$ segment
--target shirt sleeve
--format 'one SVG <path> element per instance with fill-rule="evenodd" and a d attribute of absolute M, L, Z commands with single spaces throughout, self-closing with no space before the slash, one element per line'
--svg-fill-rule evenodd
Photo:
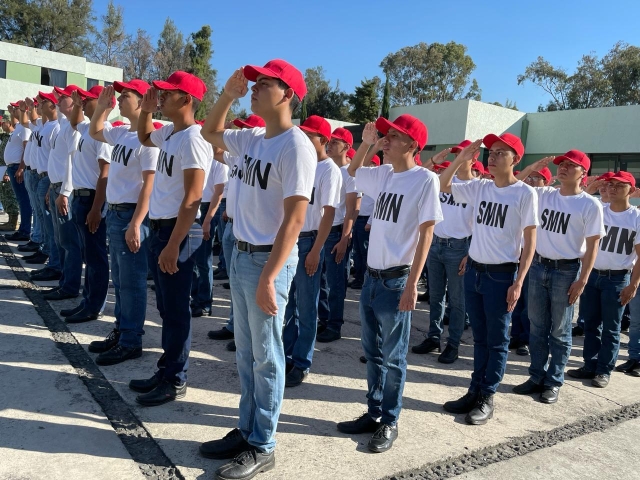
<path fill-rule="evenodd" d="M 228 174 L 229 168 L 226 164 L 222 164 L 214 160 L 215 170 L 213 180 L 214 185 L 224 184 L 228 182 Z"/>
<path fill-rule="evenodd" d="M 328 206 L 329 207 L 338 208 L 340 204 L 340 196 L 342 185 L 342 175 L 334 168 L 328 168 L 323 176 L 320 183 L 321 188 L 320 191 L 320 201 L 322 207 Z"/>
<path fill-rule="evenodd" d="M 236 165 L 238 157 L 232 155 L 228 152 L 224 151 L 226 152 L 223 152 L 223 159 L 226 165 L 230 168 L 231 168 Z"/>
<path fill-rule="evenodd" d="M 110 146 L 114 146 L 119 143 L 122 133 L 127 131 L 125 129 L 118 127 L 113 127 L 109 122 L 105 122 L 103 128 L 102 132 L 103 136 L 107 142 Z"/>
<path fill-rule="evenodd" d="M 440 189 L 438 178 L 430 175 L 424 187 L 418 211 L 418 222 L 420 226 L 425 222 L 434 221 L 438 223 L 443 220 L 443 216 L 439 199 Z"/>
<path fill-rule="evenodd" d="M 173 124 L 168 124 L 161 128 L 162 129 L 154 130 L 150 135 L 150 141 L 159 148 L 161 148 L 163 144 L 165 139 L 172 133 L 174 128 Z"/>
<path fill-rule="evenodd" d="M 521 227 L 524 231 L 526 227 L 539 225 L 537 192 L 533 188 L 529 187 L 524 194 L 520 205 L 521 209 L 520 211 L 521 219 Z"/>
<path fill-rule="evenodd" d="M 244 151 L 246 143 L 250 137 L 254 136 L 256 129 L 248 129 L 238 130 L 226 129 L 223 134 L 223 140 L 230 155 L 236 157 L 240 157 Z"/>
<path fill-rule="evenodd" d="M 359 198 L 362 194 L 362 192 L 359 192 L 356 186 L 356 183 L 355 178 L 350 175 L 345 170 L 345 175 L 343 175 L 343 180 L 345 187 L 346 194 L 354 193 L 358 193 Z"/>
<path fill-rule="evenodd" d="M 210 165 L 210 161 L 213 157 L 213 151 L 211 146 L 200 134 L 200 130 L 193 130 L 195 131 L 184 137 L 180 148 L 181 162 L 181 170 L 192 169 L 201 169 L 206 171 Z"/>
<path fill-rule="evenodd" d="M 281 169 L 280 175 L 282 180 L 283 198 L 284 199 L 294 196 L 302 196 L 310 200 L 313 187 L 317 162 L 317 156 L 310 142 L 308 144 L 302 143 L 297 144 L 284 154 L 279 164 Z"/>
<path fill-rule="evenodd" d="M 640 243 L 640 212 L 636 212 L 636 227 L 635 231 L 636 233 L 635 238 L 634 245 L 639 245 Z M 638 259 L 635 260 L 638 261 Z M 638 207 L 633 207 L 636 208 Z"/>
<path fill-rule="evenodd" d="M 80 133 L 80 135 L 83 135 L 88 131 L 89 127 L 89 122 L 85 121 L 82 122 L 76 125 L 76 131 Z"/>
<path fill-rule="evenodd" d="M 97 153 L 96 156 L 96 160 L 103 160 L 107 162 L 107 163 L 111 163 L 111 155 L 113 148 L 109 145 L 105 143 L 96 141 L 97 144 L 96 149 Z"/>
<path fill-rule="evenodd" d="M 23 142 L 29 141 L 31 136 L 31 130 L 23 127 L 21 130 L 21 132 L 20 137 Z"/>
<path fill-rule="evenodd" d="M 140 163 L 141 171 L 155 171 L 157 167 L 157 163 L 159 154 L 159 149 L 155 147 L 147 147 L 141 145 L 139 152 L 139 159 Z"/>
<path fill-rule="evenodd" d="M 479 180 L 465 183 L 452 183 L 451 188 L 452 195 L 456 203 L 464 203 L 475 207 L 475 202 L 478 191 L 487 180 Z"/>
<path fill-rule="evenodd" d="M 379 182 L 380 174 L 383 170 L 379 167 L 361 167 L 356 170 L 355 183 L 357 189 L 370 197 L 374 199 L 377 198 L 379 187 Z"/>
<path fill-rule="evenodd" d="M 585 236 L 586 238 L 594 236 L 603 237 L 606 235 L 603 220 L 603 208 L 601 203 L 594 200 L 590 202 L 590 205 L 586 217 L 587 220 L 585 224 Z M 591 201 L 591 197 L 587 197 Z"/>

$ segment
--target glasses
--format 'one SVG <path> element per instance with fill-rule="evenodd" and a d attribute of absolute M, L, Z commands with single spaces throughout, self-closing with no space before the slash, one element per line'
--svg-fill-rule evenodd
<path fill-rule="evenodd" d="M 512 153 L 511 152 L 502 150 L 490 150 L 489 153 L 489 157 L 493 157 L 502 158 L 506 156 L 507 156 L 508 153 Z"/>
<path fill-rule="evenodd" d="M 531 176 L 531 175 L 527 177 L 527 181 L 528 180 L 533 182 L 544 181 L 546 180 L 542 177 L 538 176 Z"/>

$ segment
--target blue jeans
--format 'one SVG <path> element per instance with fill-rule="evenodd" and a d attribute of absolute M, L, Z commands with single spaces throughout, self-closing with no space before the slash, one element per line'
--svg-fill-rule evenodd
<path fill-rule="evenodd" d="M 583 354 L 586 370 L 601 374 L 610 374 L 615 366 L 620 346 L 620 340 L 621 320 L 624 309 L 619 300 L 620 292 L 629 284 L 630 278 L 629 273 L 618 275 L 602 275 L 593 270 L 590 275 L 581 300 L 584 304 L 585 336 Z"/>
<path fill-rule="evenodd" d="M 498 272 L 480 272 L 468 264 L 464 277 L 465 293 L 465 303 L 470 319 L 474 340 L 474 366 L 469 391 L 475 393 L 479 392 L 485 395 L 490 395 L 495 393 L 505 373 L 507 361 L 509 338 L 508 331 L 512 313 L 507 311 L 507 291 L 515 281 L 516 273 Z"/>
<path fill-rule="evenodd" d="M 445 239 L 434 236 L 427 259 L 430 290 L 430 324 L 428 337 L 439 341 L 443 331 L 442 321 L 445 308 L 445 293 L 448 289 L 449 297 L 449 307 L 451 305 L 448 344 L 458 349 L 464 328 L 466 315 L 464 285 L 464 277 L 458 274 L 461 261 L 468 253 L 469 243 L 468 239 Z"/>
<path fill-rule="evenodd" d="M 363 283 L 367 264 L 367 257 L 370 234 L 370 232 L 365 230 L 369 216 L 358 216 L 354 224 L 352 241 L 354 266 L 355 271 L 354 278 L 355 282 Z"/>
<path fill-rule="evenodd" d="M 211 235 L 209 240 L 203 240 L 200 246 L 193 257 L 195 265 L 194 270 L 194 276 L 191 295 L 193 299 L 193 306 L 211 310 L 212 302 L 213 274 L 212 266 L 213 268 L 212 246 L 215 227 L 215 217 L 210 221 L 211 229 L 210 228 Z M 208 210 L 210 203 L 201 203 L 200 208 L 201 215 L 198 221 L 201 225 Z"/>
<path fill-rule="evenodd" d="M 259 279 L 270 254 L 263 252 L 248 253 L 240 251 L 234 246 L 230 267 L 231 273 L 230 280 L 234 309 L 234 329 L 236 348 L 236 359 L 241 389 L 239 408 L 239 428 L 246 441 L 264 453 L 271 453 L 276 446 L 275 435 L 284 393 L 285 371 L 285 358 L 282 340 L 284 314 L 288 298 L 288 293 L 295 273 L 298 260 L 297 248 L 294 248 L 274 282 L 278 312 L 274 317 L 266 314 L 256 305 L 256 291 Z"/>
<path fill-rule="evenodd" d="M 629 346 L 628 349 L 629 358 L 633 360 L 640 360 L 640 295 L 636 294 L 629 304 L 630 308 Z"/>
<path fill-rule="evenodd" d="M 72 208 L 73 194 L 68 199 L 68 215 L 61 215 L 56 207 L 55 202 L 60 192 L 60 188 L 54 188 L 50 186 L 50 202 L 49 209 L 52 217 L 55 237 L 61 262 L 63 275 L 59 283 L 61 291 L 77 296 L 81 285 L 83 263 L 82 258 L 82 246 L 80 237 L 75 224 L 72 219 Z"/>
<path fill-rule="evenodd" d="M 233 231 L 233 222 L 225 222 L 225 228 L 222 241 L 223 251 L 226 265 L 231 265 L 231 261 L 234 245 L 236 240 Z M 232 292 L 230 292 L 231 300 L 229 319 L 226 326 L 226 329 L 232 332 L 234 331 L 234 326 L 233 303 Z M 229 267 L 228 272 L 229 277 L 231 277 L 231 270 Z"/>
<path fill-rule="evenodd" d="M 402 406 L 402 398 L 406 376 L 406 361 L 411 325 L 411 312 L 402 312 L 398 310 L 399 302 L 406 285 L 408 275 L 393 279 L 373 279 L 367 272 L 360 298 L 361 341 L 367 362 L 368 404 L 368 412 L 374 419 L 381 418 L 382 423 L 392 425 L 397 423 Z"/>
<path fill-rule="evenodd" d="M 13 164 L 8 166 L 7 165 L 6 173 L 10 178 L 11 184 L 18 203 L 20 214 L 20 225 L 18 232 L 25 235 L 30 235 L 31 231 L 31 224 L 32 210 L 27 189 L 25 183 L 18 183 L 15 177 L 15 174 L 19 167 L 19 164 Z M 23 178 L 26 178 L 28 172 L 26 170 Z"/>
<path fill-rule="evenodd" d="M 336 263 L 336 254 L 331 252 L 334 247 L 340 240 L 342 236 L 342 230 L 330 233 L 324 245 L 324 259 L 323 264 L 324 268 L 321 279 L 321 287 L 325 292 L 326 296 L 324 299 L 321 292 L 319 307 L 318 310 L 320 323 L 328 329 L 339 333 L 344 322 L 344 302 L 346 297 L 348 273 L 348 260 L 350 252 L 350 248 L 348 248 L 343 259 L 340 263 Z"/>
<path fill-rule="evenodd" d="M 561 387 L 564 382 L 564 371 L 571 352 L 572 344 L 571 325 L 575 306 L 569 304 L 569 297 L 567 293 L 572 283 L 576 281 L 579 275 L 580 267 L 579 263 L 561 265 L 557 267 L 547 266 L 534 260 L 528 273 L 529 277 L 529 288 L 528 295 L 533 301 L 529 302 L 530 334 L 530 346 L 531 364 L 529 368 L 531 379 L 536 383 L 551 387 Z"/>
<path fill-rule="evenodd" d="M 92 234 L 86 224 L 87 216 L 93 206 L 95 191 L 89 196 L 80 196 L 74 197 L 72 206 L 73 212 L 73 218 L 81 241 L 83 257 L 86 265 L 82 297 L 82 303 L 85 309 L 93 313 L 103 312 L 108 290 L 109 274 L 109 266 L 106 241 L 106 221 L 102 219 L 96 232 Z"/>
<path fill-rule="evenodd" d="M 121 332 L 119 344 L 126 347 L 133 348 L 142 346 L 142 339 L 147 303 L 147 287 L 148 257 L 147 246 L 148 240 L 141 235 L 141 243 L 139 251 L 135 254 L 131 251 L 126 243 L 125 234 L 135 211 L 135 207 L 127 211 L 121 211 L 109 210 L 106 219 L 111 267 L 111 277 L 114 285 L 115 301 L 115 328 Z M 142 228 L 144 230 L 148 229 L 148 223 L 145 218 Z"/>
<path fill-rule="evenodd" d="M 512 313 L 511 338 L 519 341 L 521 345 L 529 345 L 530 339 L 530 321 L 528 313 L 529 274 L 528 272 L 524 280 L 521 292 L 521 295 Z"/>
<path fill-rule="evenodd" d="M 191 322 L 190 295 L 194 263 L 193 255 L 184 262 L 178 262 L 178 272 L 171 274 L 162 272 L 158 265 L 158 259 L 162 251 L 167 245 L 173 230 L 173 225 L 150 231 L 148 242 L 148 265 L 152 273 L 156 289 L 156 304 L 162 320 L 162 345 L 163 353 L 157 363 L 159 374 L 162 378 L 177 385 L 185 384 L 187 377 L 191 344 Z M 180 249 L 184 246 L 187 236 L 181 243 Z"/>
<path fill-rule="evenodd" d="M 50 184 L 49 176 L 46 176 L 39 179 L 37 187 L 37 207 L 40 211 L 39 214 L 42 220 L 44 235 L 44 240 L 47 245 L 47 251 L 44 252 L 49 255 L 48 264 L 49 268 L 56 271 L 62 271 L 62 265 L 58 245 L 56 244 L 52 217 L 46 203 L 45 198 L 49 190 Z"/>
<path fill-rule="evenodd" d="M 226 198 L 223 198 L 213 218 L 212 231 L 213 233 L 213 227 L 215 227 L 218 233 L 218 239 L 220 243 L 219 266 L 219 270 L 227 270 L 226 255 L 224 251 L 224 243 L 223 238 L 227 221 L 223 219 L 222 213 L 226 210 Z"/>
<path fill-rule="evenodd" d="M 33 218 L 31 233 L 31 240 L 36 243 L 43 243 L 43 238 L 41 230 L 41 221 L 36 207 L 37 201 L 37 194 L 36 194 L 38 179 L 38 175 L 32 170 L 25 170 L 24 175 L 24 182 L 27 191 Z"/>
<path fill-rule="evenodd" d="M 285 325 L 283 333 L 283 339 L 285 354 L 288 362 L 305 371 L 309 370 L 312 362 L 317 328 L 317 310 L 320 288 L 321 266 L 323 259 L 323 251 L 321 251 L 319 267 L 311 277 L 306 272 L 305 263 L 307 256 L 314 244 L 316 236 L 299 238 L 297 243 L 298 247 L 298 263 L 296 272 L 289 292 L 288 301 L 285 312 Z"/>

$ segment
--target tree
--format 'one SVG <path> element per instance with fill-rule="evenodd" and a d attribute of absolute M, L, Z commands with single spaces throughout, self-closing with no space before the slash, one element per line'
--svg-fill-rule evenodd
<path fill-rule="evenodd" d="M 88 36 L 94 32 L 92 9 L 92 0 L 6 0 L 0 4 L 0 40 L 36 48 L 73 55 L 84 56 L 90 51 L 90 42 Z"/>
<path fill-rule="evenodd" d="M 444 44 L 437 43 L 429 44 L 422 42 L 417 45 L 403 48 L 397 52 L 387 55 L 382 61 L 380 65 L 390 82 L 391 96 L 391 103 L 398 105 L 408 105 L 456 100 L 464 97 L 464 93 L 475 65 L 470 56 L 466 54 L 466 49 L 464 45 L 451 42 Z"/>
<path fill-rule="evenodd" d="M 190 58 L 186 50 L 186 46 L 183 34 L 178 30 L 174 22 L 169 18 L 167 18 L 159 37 L 157 51 L 156 49 L 155 64 L 156 68 L 155 77 L 164 79 L 177 70 L 187 71 L 190 67 Z"/>
<path fill-rule="evenodd" d="M 640 104 L 640 48 L 622 42 L 618 42 L 603 59 L 603 69 L 610 83 L 611 87 L 612 103 L 617 106 L 624 105 Z"/>
<path fill-rule="evenodd" d="M 387 76 L 385 83 L 384 92 L 382 101 L 381 112 L 381 116 L 389 120 L 390 112 L 390 100 L 391 94 L 389 78 Z"/>
<path fill-rule="evenodd" d="M 304 97 L 301 103 L 300 120 L 300 124 L 302 124 L 308 117 L 309 116 L 307 110 L 307 101 L 306 96 Z"/>
<path fill-rule="evenodd" d="M 205 25 L 201 29 L 190 36 L 191 41 L 186 48 L 190 62 L 192 73 L 202 79 L 207 86 L 207 92 L 198 108 L 196 115 L 196 119 L 204 119 L 212 106 L 217 95 L 217 88 L 216 83 L 217 71 L 212 68 L 210 64 L 213 53 L 211 38 L 212 31 L 210 25 Z"/>
<path fill-rule="evenodd" d="M 110 0 L 107 7 L 107 13 L 101 16 L 102 24 L 101 30 L 97 32 L 92 50 L 91 60 L 105 65 L 121 67 L 123 63 L 122 58 L 127 42 L 127 36 L 124 29 L 123 8 L 121 5 L 115 6 L 112 0 Z"/>
<path fill-rule="evenodd" d="M 584 55 L 579 63 L 575 73 L 568 80 L 569 90 L 567 96 L 568 108 L 573 109 L 591 108 L 607 106 L 611 105 L 612 97 L 612 93 L 611 84 L 604 71 L 603 64 L 593 53 L 589 55 Z"/>
<path fill-rule="evenodd" d="M 156 52 L 151 43 L 151 36 L 144 30 L 138 29 L 135 36 L 128 36 L 123 53 L 121 62 L 125 79 L 135 79 L 152 80 L 154 69 L 154 59 Z"/>
<path fill-rule="evenodd" d="M 481 101 L 481 97 L 482 91 L 479 86 L 476 79 L 472 79 L 472 84 L 464 98 L 479 101 Z"/>
<path fill-rule="evenodd" d="M 563 110 L 569 107 L 567 98 L 569 90 L 568 80 L 568 76 L 565 70 L 554 67 L 542 57 L 540 56 L 526 68 L 524 74 L 518 75 L 517 80 L 519 86 L 528 81 L 540 87 L 552 97 L 552 103 L 556 110 Z"/>
<path fill-rule="evenodd" d="M 512 101 L 507 98 L 505 103 L 504 105 L 501 103 L 496 101 L 491 103 L 493 105 L 513 110 L 518 111 L 518 109 L 516 104 L 517 103 Z M 539 111 L 541 111 L 539 106 L 538 112 Z"/>
<path fill-rule="evenodd" d="M 380 108 L 380 101 L 378 92 L 381 81 L 377 76 L 372 79 L 361 81 L 361 85 L 356 87 L 354 94 L 349 96 L 348 101 L 352 107 L 350 115 L 352 121 L 360 124 L 373 121 L 377 118 Z"/>
<path fill-rule="evenodd" d="M 309 115 L 318 115 L 327 118 L 343 120 L 348 120 L 349 116 L 349 109 L 347 105 L 348 96 L 345 92 L 341 91 L 338 84 L 332 89 L 328 80 L 326 79 L 323 67 L 319 66 L 314 68 L 310 68 L 305 71 L 305 82 L 308 90 L 304 100 Z"/>

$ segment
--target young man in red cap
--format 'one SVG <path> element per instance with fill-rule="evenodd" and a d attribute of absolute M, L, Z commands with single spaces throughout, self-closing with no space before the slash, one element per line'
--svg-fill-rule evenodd
<path fill-rule="evenodd" d="M 551 159 L 557 167 L 560 188 L 546 187 L 537 187 L 539 219 L 540 223 L 537 229 L 536 252 L 529 274 L 529 296 L 537 301 L 529 303 L 531 364 L 529 368 L 530 379 L 512 389 L 519 394 L 540 393 L 540 402 L 549 404 L 557 402 L 560 390 L 564 382 L 564 370 L 571 352 L 571 326 L 575 304 L 585 287 L 596 258 L 599 238 L 605 234 L 602 219 L 602 205 L 581 188 L 582 181 L 586 176 L 590 167 L 590 161 L 586 154 L 577 150 L 572 150 L 561 156 L 545 158 L 527 167 L 518 176 L 525 179 L 531 172 L 539 172 Z"/>
<path fill-rule="evenodd" d="M 312 114 L 300 127 L 308 136 L 315 149 L 317 157 L 317 164 L 312 195 L 308 206 L 304 224 L 298 239 L 298 267 L 291 286 L 285 316 L 286 323 L 283 333 L 284 350 L 287 357 L 287 374 L 284 387 L 294 387 L 301 384 L 308 373 L 311 366 L 316 337 L 321 274 L 324 255 L 324 246 L 332 228 L 336 210 L 339 206 L 342 181 L 341 172 L 333 160 L 327 156 L 326 148 L 331 136 L 331 125 L 323 118 Z"/>
<path fill-rule="evenodd" d="M 347 170 L 349 163 L 347 153 L 353 143 L 352 133 L 343 128 L 336 128 L 333 132 L 327 148 L 327 153 L 340 169 L 343 179 L 342 183 L 340 205 L 336 211 L 332 228 L 325 245 L 324 260 L 321 282 L 321 292 L 318 312 L 319 322 L 317 341 L 325 343 L 341 339 L 341 328 L 344 322 L 344 304 L 350 267 L 351 233 L 360 208 L 360 200 L 361 194 L 357 191 L 354 179 L 349 174 Z"/>
<path fill-rule="evenodd" d="M 290 287 L 298 262 L 297 243 L 312 193 L 317 159 L 311 140 L 291 122 L 292 113 L 307 91 L 302 73 L 287 62 L 278 59 L 270 61 L 263 67 L 247 66 L 236 71 L 229 80 L 205 122 L 203 134 L 212 144 L 229 152 L 232 156 L 226 159 L 232 171 L 236 170 L 239 178 L 235 194 L 234 233 L 237 239 L 229 271 L 234 310 L 234 332 L 237 349 L 236 358 L 241 387 L 238 428 L 233 430 L 222 439 L 204 443 L 200 448 L 202 454 L 210 458 L 236 458 L 216 471 L 217 478 L 249 479 L 260 471 L 272 469 L 275 465 L 275 435 L 284 392 L 285 374 L 285 356 L 282 341 L 284 315 Z M 243 97 L 248 92 L 248 81 L 256 82 L 251 88 L 251 110 L 265 120 L 266 127 L 240 130 L 224 130 L 225 118 L 234 100 Z"/>
<path fill-rule="evenodd" d="M 376 200 L 372 222 L 367 272 L 360 300 L 360 312 L 362 328 L 361 340 L 367 363 L 368 411 L 355 420 L 337 423 L 338 430 L 346 434 L 374 433 L 367 446 L 370 451 L 378 453 L 389 450 L 398 435 L 398 420 L 402 406 L 402 398 L 406 375 L 406 357 L 411 326 L 411 316 L 417 300 L 417 286 L 432 238 L 434 224 L 442 220 L 437 177 L 434 173 L 415 164 L 415 153 L 425 147 L 427 140 L 427 127 L 415 117 L 405 114 L 391 122 L 381 117 L 374 123 L 367 124 L 363 133 L 363 141 L 347 170 L 355 178 L 359 189 Z M 388 164 L 378 167 L 362 167 L 366 151 L 378 141 L 377 130 L 384 135 L 383 152 Z"/>
<path fill-rule="evenodd" d="M 115 299 L 115 323 L 113 331 L 102 341 L 94 341 L 88 346 L 89 351 L 99 354 L 95 362 L 100 365 L 111 365 L 142 356 L 142 339 L 147 303 L 148 241 L 148 208 L 159 152 L 158 148 L 142 146 L 137 135 L 142 99 L 150 86 L 142 80 L 134 79 L 127 82 L 117 82 L 101 91 L 89 125 L 89 133 L 94 140 L 112 147 L 106 194 L 108 205 L 106 224 Z M 130 125 L 115 127 L 106 121 L 114 99 L 114 92 L 120 93 L 117 100 L 121 116 L 129 120 Z"/>
<path fill-rule="evenodd" d="M 517 180 L 513 174 L 513 167 L 519 163 L 524 153 L 524 147 L 519 137 L 505 132 L 500 136 L 491 134 L 466 146 L 451 164 L 440 176 L 441 191 L 451 193 L 455 202 L 466 203 L 474 208 L 474 221 L 465 276 L 465 306 L 469 315 L 474 338 L 474 368 L 468 392 L 461 399 L 444 403 L 445 410 L 454 413 L 466 413 L 466 422 L 475 425 L 485 424 L 493 416 L 494 406 L 493 397 L 503 377 L 506 367 L 509 339 L 508 331 L 512 312 L 520 296 L 523 283 L 535 250 L 535 228 L 538 223 L 536 194 L 533 188 Z M 471 164 L 483 141 L 489 152 L 488 168 L 496 181 L 482 180 L 461 184 L 452 182 L 455 173 L 465 163 Z"/>
<path fill-rule="evenodd" d="M 414 353 L 423 354 L 441 350 L 440 339 L 443 332 L 443 318 L 445 314 L 445 299 L 448 292 L 450 312 L 448 314 L 449 321 L 447 345 L 438 358 L 439 363 L 451 364 L 457 360 L 461 337 L 464 330 L 467 315 L 465 307 L 464 274 L 473 223 L 473 206 L 455 201 L 450 193 L 440 192 L 440 201 L 444 220 L 435 226 L 433 239 L 430 247 L 427 264 L 430 299 L 430 324 L 426 339 L 420 344 L 411 348 Z M 472 142 L 468 140 L 464 140 L 458 146 L 444 150 L 432 158 L 436 171 L 446 169 L 451 163 L 443 160 L 450 152 L 456 156 Z M 465 162 L 458 170 L 452 180 L 453 184 L 466 184 L 475 180 L 471 172 L 471 165 Z"/>
<path fill-rule="evenodd" d="M 194 75 L 178 70 L 170 75 L 166 81 L 154 81 L 143 97 L 137 130 L 140 143 L 145 146 L 160 148 L 149 204 L 150 234 L 148 241 L 148 262 L 156 287 L 156 302 L 162 321 L 162 343 L 163 353 L 157 363 L 157 371 L 151 378 L 143 380 L 131 380 L 129 388 L 141 394 L 135 400 L 145 406 L 159 405 L 185 396 L 189 355 L 191 344 L 191 323 L 190 296 L 194 264 L 193 254 L 202 240 L 200 227 L 191 234 L 213 156 L 211 146 L 205 142 L 200 133 L 201 127 L 196 123 L 194 115 L 207 89 L 203 81 Z M 156 131 L 151 115 L 158 110 L 158 102 L 161 113 L 173 122 Z"/>
<path fill-rule="evenodd" d="M 580 379 L 590 379 L 593 387 L 604 388 L 608 385 L 619 352 L 621 321 L 625 306 L 635 297 L 640 280 L 640 266 L 637 261 L 640 251 L 640 211 L 629 203 L 629 195 L 635 191 L 635 177 L 630 173 L 620 170 L 608 179 L 607 186 L 609 203 L 604 205 L 604 227 L 607 234 L 601 239 L 594 267 L 590 274 L 582 296 L 580 300 L 585 324 L 585 336 L 583 352 L 584 366 L 580 368 L 566 371 L 569 376 Z"/>

